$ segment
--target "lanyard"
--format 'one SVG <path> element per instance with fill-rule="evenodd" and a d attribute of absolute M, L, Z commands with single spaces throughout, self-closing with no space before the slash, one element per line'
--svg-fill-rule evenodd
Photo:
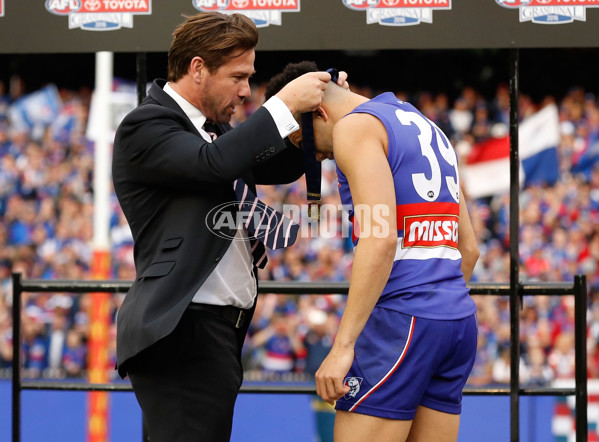
<path fill-rule="evenodd" d="M 302 113 L 301 119 L 302 127 L 302 142 L 304 154 L 304 160 L 307 196 L 309 211 L 309 217 L 318 221 L 320 217 L 319 206 L 321 202 L 321 162 L 317 161 L 315 155 L 315 147 L 313 123 L 313 119 L 312 112 Z M 331 68 L 326 71 L 331 74 L 331 82 L 337 83 L 338 77 L 338 69 Z"/>

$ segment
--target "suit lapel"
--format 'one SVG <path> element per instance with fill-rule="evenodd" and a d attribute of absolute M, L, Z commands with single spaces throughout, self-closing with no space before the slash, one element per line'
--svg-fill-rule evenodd
<path fill-rule="evenodd" d="M 150 98 L 159 104 L 172 110 L 180 114 L 186 121 L 187 130 L 199 136 L 201 136 L 193 123 L 173 98 L 166 93 L 163 89 L 167 81 L 158 79 L 153 81 L 153 84 L 148 92 L 148 96 L 144 102 Z"/>

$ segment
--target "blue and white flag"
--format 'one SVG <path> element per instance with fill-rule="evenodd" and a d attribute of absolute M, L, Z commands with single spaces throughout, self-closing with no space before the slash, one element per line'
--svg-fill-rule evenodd
<path fill-rule="evenodd" d="M 11 106 L 9 110 L 9 117 L 12 126 L 19 130 L 30 131 L 35 138 L 43 135 L 43 131 L 45 127 L 52 123 L 59 114 L 62 107 L 62 102 L 57 88 L 54 84 L 50 84 L 33 93 L 24 96 L 15 101 Z"/>
<path fill-rule="evenodd" d="M 571 166 L 571 173 L 578 175 L 578 174 L 583 175 L 585 179 L 589 180 L 593 170 L 599 162 L 599 132 L 595 130 L 588 135 L 586 142 L 586 147 L 575 163 Z"/>
<path fill-rule="evenodd" d="M 560 141 L 560 132 L 558 106 L 551 103 L 524 120 L 519 124 L 519 149 L 521 161 L 521 167 L 524 173 L 524 186 L 539 184 L 546 184 L 551 185 L 558 181 L 559 173 L 559 166 L 557 148 Z"/>

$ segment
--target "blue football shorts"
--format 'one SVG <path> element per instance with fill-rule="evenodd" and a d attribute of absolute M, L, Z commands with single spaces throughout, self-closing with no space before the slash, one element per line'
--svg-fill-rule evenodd
<path fill-rule="evenodd" d="M 446 413 L 461 414 L 462 390 L 473 367 L 477 344 L 477 322 L 475 314 L 460 320 L 435 320 L 416 317 L 380 307 L 375 307 L 355 345 L 354 360 L 344 382 L 351 390 L 336 402 L 336 409 L 363 414 L 400 420 L 413 420 L 419 405 Z"/>

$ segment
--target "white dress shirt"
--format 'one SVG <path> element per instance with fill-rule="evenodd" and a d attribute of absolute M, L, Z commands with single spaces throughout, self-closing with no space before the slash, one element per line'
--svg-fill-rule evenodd
<path fill-rule="evenodd" d="M 247 232 L 244 228 L 239 228 L 234 239 L 216 267 L 193 297 L 192 302 L 217 305 L 231 305 L 246 309 L 252 306 L 257 293 L 255 277 L 253 271 L 253 259 Z M 263 106 L 270 112 L 282 138 L 284 138 L 300 127 L 285 104 L 277 97 L 272 96 Z M 195 107 L 181 96 L 167 83 L 163 90 L 176 101 L 206 141 L 212 141 L 211 137 L 203 128 L 206 118 L 199 109 Z"/>

